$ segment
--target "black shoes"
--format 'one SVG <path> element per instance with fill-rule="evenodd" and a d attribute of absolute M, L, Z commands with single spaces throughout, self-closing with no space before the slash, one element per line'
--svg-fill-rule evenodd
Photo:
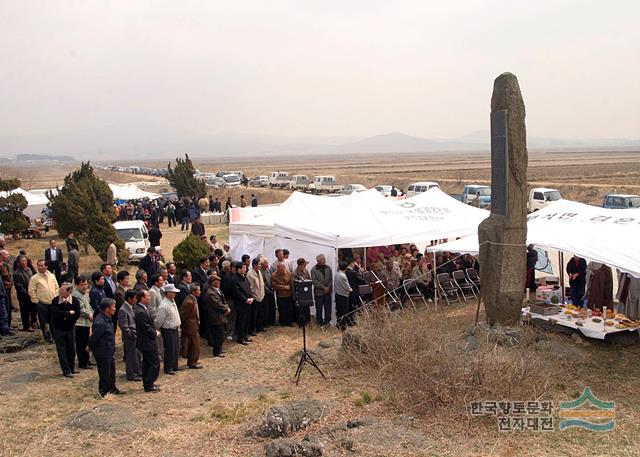
<path fill-rule="evenodd" d="M 71 373 L 66 373 L 62 375 L 65 377 L 68 378 L 74 378 L 73 374 Z"/>
<path fill-rule="evenodd" d="M 249 344 L 248 341 L 244 340 L 240 341 L 238 341 L 238 345 L 239 344 L 247 346 Z"/>
<path fill-rule="evenodd" d="M 160 390 L 160 388 L 154 385 L 154 386 L 151 387 L 143 390 L 146 392 L 151 393 L 159 392 Z"/>
<path fill-rule="evenodd" d="M 165 374 L 170 375 L 174 375 L 177 373 L 174 371 L 165 371 Z"/>
<path fill-rule="evenodd" d="M 214 357 L 221 358 L 225 358 L 225 355 L 221 353 L 222 354 L 214 354 Z"/>
<path fill-rule="evenodd" d="M 198 365 L 191 365 L 187 367 L 190 369 L 201 369 L 204 367 L 200 364 L 196 364 Z"/>
<path fill-rule="evenodd" d="M 117 388 L 109 392 L 110 394 L 119 395 L 123 395 L 127 393 L 123 391 L 122 391 Z"/>
<path fill-rule="evenodd" d="M 133 382 L 141 382 L 142 380 L 142 378 L 140 377 L 133 377 L 135 378 L 128 379 L 126 380 Z"/>

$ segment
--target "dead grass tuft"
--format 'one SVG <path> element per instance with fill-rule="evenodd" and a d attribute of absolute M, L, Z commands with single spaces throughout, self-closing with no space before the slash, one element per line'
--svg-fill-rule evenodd
<path fill-rule="evenodd" d="M 409 314 L 382 321 L 365 317 L 361 318 L 358 326 L 350 330 L 351 336 L 344 341 L 345 353 L 353 365 L 358 366 L 368 374 L 375 377 L 392 404 L 401 409 L 409 409 L 420 415 L 432 413 L 435 408 L 445 407 L 463 415 L 471 401 L 483 399 L 501 399 L 538 398 L 546 393 L 551 386 L 552 376 L 557 376 L 561 369 L 559 362 L 549 361 L 549 355 L 536 350 L 536 332 L 527 328 L 518 329 L 519 341 L 516 345 L 505 344 L 504 340 L 477 329 L 473 333 L 469 332 L 469 321 L 466 317 L 425 314 Z M 372 402 L 372 396 L 366 391 L 357 401 L 359 406 Z"/>

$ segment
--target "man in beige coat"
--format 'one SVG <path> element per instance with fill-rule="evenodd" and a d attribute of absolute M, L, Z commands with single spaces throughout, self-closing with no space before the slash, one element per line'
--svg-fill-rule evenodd
<path fill-rule="evenodd" d="M 265 288 L 264 279 L 260 269 L 260 265 L 262 261 L 260 257 L 257 257 L 252 260 L 252 268 L 247 274 L 247 278 L 251 287 L 252 295 L 254 300 L 250 307 L 248 335 L 255 336 L 257 332 L 262 332 L 264 329 L 264 306 Z"/>
<path fill-rule="evenodd" d="M 117 259 L 117 249 L 115 244 L 113 238 L 108 239 L 109 246 L 108 244 L 106 259 L 106 263 L 110 265 L 115 269 L 117 269 L 118 260 Z"/>

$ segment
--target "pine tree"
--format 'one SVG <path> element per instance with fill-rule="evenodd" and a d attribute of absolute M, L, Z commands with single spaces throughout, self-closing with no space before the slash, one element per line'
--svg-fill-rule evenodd
<path fill-rule="evenodd" d="M 107 239 L 113 238 L 117 248 L 119 262 L 123 264 L 127 262 L 129 254 L 125 247 L 124 243 L 118 236 L 112 224 L 115 220 L 115 213 L 113 207 L 113 194 L 107 183 L 96 176 L 89 162 L 81 164 L 80 169 L 76 170 L 65 177 L 63 187 L 58 189 L 57 195 L 53 195 L 50 191 L 47 195 L 51 203 L 52 217 L 61 236 L 66 237 L 70 232 L 74 232 L 81 240 L 85 240 L 92 245 L 100 257 L 105 261 L 108 244 Z"/>
<path fill-rule="evenodd" d="M 168 164 L 167 171 L 167 178 L 172 187 L 175 189 L 179 197 L 200 197 L 206 195 L 206 184 L 204 181 L 196 179 L 194 175 L 195 169 L 187 153 L 184 159 L 176 158 L 175 168 L 171 168 L 171 164 Z"/>
<path fill-rule="evenodd" d="M 7 234 L 15 234 L 29 227 L 29 222 L 23 214 L 23 210 L 29 205 L 26 199 L 21 193 L 9 193 L 9 195 L 0 198 L 0 232 Z M 0 179 L 0 192 L 10 192 L 20 187 L 21 182 L 17 179 L 12 179 L 6 180 Z"/>
<path fill-rule="evenodd" d="M 209 250 L 208 245 L 198 236 L 190 234 L 185 239 L 175 246 L 172 252 L 174 260 L 179 268 L 191 270 L 195 268 L 199 265 L 199 259 L 204 256 L 208 256 Z"/>

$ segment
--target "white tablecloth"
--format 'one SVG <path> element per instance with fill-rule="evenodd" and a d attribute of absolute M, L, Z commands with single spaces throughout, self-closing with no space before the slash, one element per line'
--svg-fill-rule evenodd
<path fill-rule="evenodd" d="M 604 319 L 600 318 L 602 321 L 598 323 L 592 321 L 592 318 L 582 319 L 577 319 L 573 317 L 569 320 L 567 315 L 563 314 L 565 309 L 563 307 L 560 314 L 550 315 L 542 315 L 530 312 L 529 307 L 526 307 L 522 309 L 523 316 L 547 321 L 553 319 L 557 325 L 561 325 L 567 327 L 579 330 L 584 336 L 591 338 L 603 340 L 607 334 L 629 331 L 636 331 L 640 329 L 636 328 L 615 328 L 615 326 L 604 326 Z M 582 322 L 582 326 L 577 325 L 576 322 Z M 617 323 L 619 321 L 612 319 L 608 319 Z"/>
<path fill-rule="evenodd" d="M 203 212 L 201 214 L 202 222 L 206 225 L 215 225 L 222 224 L 227 222 L 227 218 L 226 213 L 221 213 Z"/>

